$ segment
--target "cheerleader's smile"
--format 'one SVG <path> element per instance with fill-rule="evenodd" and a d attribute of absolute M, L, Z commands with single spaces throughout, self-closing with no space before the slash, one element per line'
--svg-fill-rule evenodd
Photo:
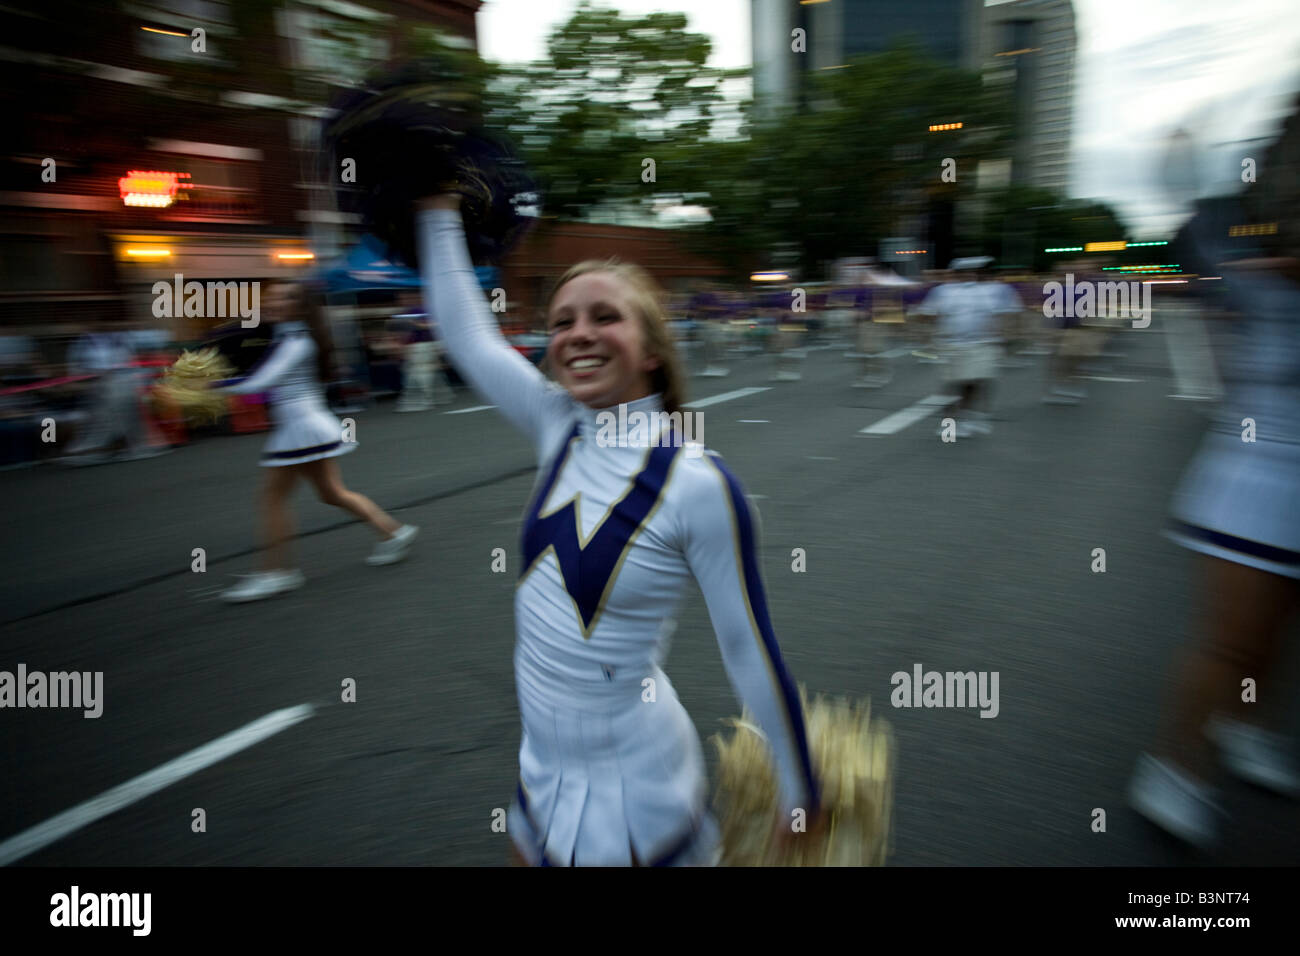
<path fill-rule="evenodd" d="M 548 360 L 557 380 L 575 399 L 592 408 L 603 408 L 645 397 L 652 390 L 649 375 L 659 361 L 645 352 L 643 327 L 620 279 L 611 273 L 593 272 L 578 276 L 566 283 L 555 295 L 549 322 Z"/>

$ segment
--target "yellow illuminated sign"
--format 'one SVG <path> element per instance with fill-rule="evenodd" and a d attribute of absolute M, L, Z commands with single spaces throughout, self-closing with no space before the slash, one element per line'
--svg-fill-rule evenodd
<path fill-rule="evenodd" d="M 1277 231 L 1277 222 L 1269 223 L 1241 225 L 1230 227 L 1229 236 L 1234 237 L 1262 235 L 1274 235 Z"/>

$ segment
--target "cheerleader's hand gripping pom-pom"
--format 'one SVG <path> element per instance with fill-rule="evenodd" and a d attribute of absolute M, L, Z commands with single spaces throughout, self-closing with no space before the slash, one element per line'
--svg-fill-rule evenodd
<path fill-rule="evenodd" d="M 885 722 L 872 720 L 868 701 L 828 700 L 819 695 L 809 706 L 803 687 L 799 688 L 814 769 L 822 788 L 821 820 L 804 820 L 808 832 L 800 833 L 793 817 L 783 823 L 795 831 L 792 839 L 775 839 L 772 822 L 781 815 L 780 796 L 768 742 L 747 712 L 740 718 L 727 721 L 734 730 L 729 740 L 718 734 L 712 739 L 719 753 L 719 775 L 715 801 L 721 817 L 724 866 L 858 866 L 883 865 L 889 852 L 895 743 Z"/>
<path fill-rule="evenodd" d="M 154 387 L 155 396 L 161 401 L 176 405 L 188 417 L 216 422 L 227 410 L 227 396 L 211 387 L 214 383 L 230 377 L 234 370 L 217 349 L 210 347 L 195 351 L 185 351 L 166 372 L 163 380 Z"/>
<path fill-rule="evenodd" d="M 340 182 L 339 202 L 343 210 L 361 215 L 368 230 L 385 242 L 394 258 L 418 270 L 415 224 L 416 203 L 424 197 L 452 191 L 462 195 L 461 213 L 471 254 L 476 260 L 497 259 L 522 237 L 534 219 L 523 211 L 537 202 L 536 185 L 525 166 L 504 138 L 483 131 L 478 123 L 478 98 L 463 79 L 437 61 L 420 61 L 369 82 L 364 88 L 351 91 L 335 104 L 336 115 L 326 123 L 323 138 L 336 182 L 346 160 L 354 161 L 355 183 Z"/>

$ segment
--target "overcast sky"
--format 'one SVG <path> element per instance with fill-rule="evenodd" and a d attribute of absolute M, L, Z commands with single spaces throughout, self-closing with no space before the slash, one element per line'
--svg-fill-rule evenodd
<path fill-rule="evenodd" d="M 1289 96 L 1300 87 L 1300 2 L 1296 0 L 1075 0 L 1078 38 L 1071 195 L 1113 202 L 1135 231 L 1143 235 L 1164 234 L 1180 220 L 1190 190 L 1173 194 L 1161 184 L 1167 137 L 1179 125 L 1192 132 L 1196 149 L 1183 156 L 1182 179 L 1195 178 L 1201 195 L 1213 194 L 1240 177 L 1242 157 L 1257 157 L 1264 144 L 1239 142 L 1272 134 Z M 486 0 L 478 14 L 479 50 L 486 59 L 520 62 L 543 57 L 547 35 L 576 9 L 578 0 Z M 690 30 L 708 34 L 715 44 L 710 66 L 750 66 L 750 0 L 599 0 L 594 4 L 634 14 L 670 10 L 687 13 Z"/>

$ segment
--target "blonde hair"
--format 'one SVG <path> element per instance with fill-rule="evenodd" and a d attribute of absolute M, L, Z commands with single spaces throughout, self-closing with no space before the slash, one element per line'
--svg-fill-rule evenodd
<path fill-rule="evenodd" d="M 659 360 L 659 366 L 650 373 L 652 390 L 660 394 L 664 411 L 670 414 L 680 411 L 685 398 L 685 380 L 662 302 L 662 292 L 648 272 L 636 265 L 612 258 L 605 260 L 586 260 L 571 267 L 562 275 L 552 290 L 546 305 L 547 321 L 557 294 L 564 285 L 580 276 L 598 272 L 611 274 L 628 286 L 631 300 L 642 323 L 645 352 Z"/>

